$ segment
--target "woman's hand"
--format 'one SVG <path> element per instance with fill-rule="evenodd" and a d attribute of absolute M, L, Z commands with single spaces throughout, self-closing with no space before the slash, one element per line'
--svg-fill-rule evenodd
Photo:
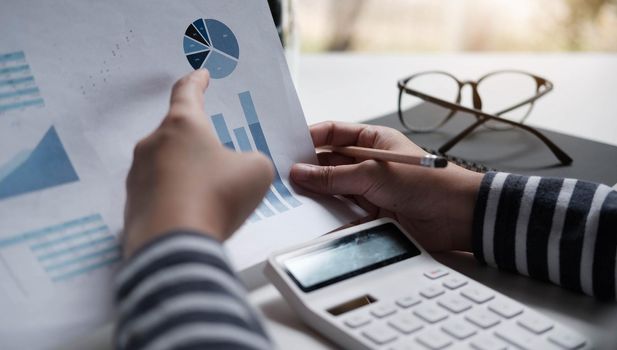
<path fill-rule="evenodd" d="M 385 217 L 393 217 L 406 228 L 423 247 L 430 251 L 459 250 L 470 251 L 473 214 L 477 194 L 483 176 L 450 163 L 445 169 L 434 169 L 411 165 L 352 158 L 333 153 L 318 154 L 321 165 L 295 164 L 291 171 L 291 177 L 297 185 L 317 193 L 336 195 L 346 195 L 370 213 L 372 218 Z M 385 127 L 333 122 L 326 122 L 311 126 L 311 133 L 315 147 L 328 146 L 356 146 L 389 150 L 420 156 L 427 154 L 423 150 L 398 131 Z"/>
<path fill-rule="evenodd" d="M 138 143 L 135 149 L 133 164 L 127 179 L 127 202 L 125 212 L 125 253 L 129 255 L 149 240 L 173 229 L 191 229 L 209 234 L 222 241 L 229 237 L 245 220 L 260 202 L 273 178 L 273 168 L 269 159 L 258 153 L 235 153 L 223 147 L 215 136 L 205 116 L 203 95 L 209 81 L 209 73 L 204 70 L 198 70 L 182 78 L 173 87 L 169 111 L 158 129 Z"/>

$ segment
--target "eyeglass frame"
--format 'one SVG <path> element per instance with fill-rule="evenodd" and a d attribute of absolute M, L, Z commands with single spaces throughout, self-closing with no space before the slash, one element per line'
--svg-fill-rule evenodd
<path fill-rule="evenodd" d="M 403 92 L 417 97 L 424 101 L 430 102 L 452 111 L 434 130 L 443 125 L 459 112 L 464 112 L 472 114 L 476 117 L 477 121 L 466 128 L 438 149 L 440 153 L 444 154 L 452 148 L 464 138 L 477 128 L 488 121 L 492 120 L 520 128 L 532 134 L 541 140 L 552 152 L 562 165 L 570 165 L 573 159 L 541 132 L 520 122 L 516 122 L 505 118 L 501 118 L 500 115 L 516 109 L 522 107 L 527 104 L 531 104 L 530 108 L 523 120 L 527 117 L 533 107 L 535 101 L 549 93 L 553 88 L 553 83 L 546 79 L 530 73 L 518 70 L 501 70 L 490 72 L 475 80 L 461 81 L 451 74 L 443 71 L 436 70 L 420 72 L 405 78 L 401 79 L 396 83 L 399 90 L 398 101 L 398 113 L 399 119 L 405 128 L 413 132 L 418 132 L 407 125 L 404 120 L 402 108 L 402 102 Z M 481 110 L 482 106 L 482 102 L 477 87 L 485 78 L 498 73 L 518 73 L 527 75 L 533 78 L 537 85 L 536 94 L 514 105 L 493 114 L 487 113 Z M 456 81 L 459 87 L 456 103 L 450 102 L 424 93 L 406 86 L 408 82 L 417 77 L 426 74 L 443 74 L 450 77 Z M 461 92 L 465 85 L 470 85 L 472 89 L 472 97 L 474 108 L 470 108 L 460 104 Z M 546 88 L 540 92 L 541 86 Z"/>

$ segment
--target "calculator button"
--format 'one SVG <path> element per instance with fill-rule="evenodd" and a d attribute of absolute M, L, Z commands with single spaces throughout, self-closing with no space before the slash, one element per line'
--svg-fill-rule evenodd
<path fill-rule="evenodd" d="M 396 340 L 398 336 L 396 332 L 391 328 L 384 325 L 374 325 L 367 328 L 362 331 L 362 335 L 379 345 L 385 344 Z"/>
<path fill-rule="evenodd" d="M 479 304 L 483 303 L 490 300 L 494 297 L 494 293 L 490 290 L 486 288 L 480 287 L 467 287 L 461 291 L 461 295 Z"/>
<path fill-rule="evenodd" d="M 370 311 L 372 315 L 379 318 L 383 318 L 390 315 L 395 313 L 397 310 L 394 305 L 392 305 L 387 303 L 384 303 L 377 305 Z"/>
<path fill-rule="evenodd" d="M 416 317 L 411 314 L 400 314 L 395 316 L 387 323 L 391 326 L 402 333 L 407 334 L 413 333 L 413 332 L 417 331 L 423 327 L 422 322 Z"/>
<path fill-rule="evenodd" d="M 361 314 L 356 314 L 349 317 L 345 319 L 344 323 L 349 327 L 352 328 L 357 328 L 365 325 L 371 322 L 371 319 L 367 314 L 363 313 L 359 313 Z"/>
<path fill-rule="evenodd" d="M 465 299 L 457 295 L 452 295 L 450 296 L 442 297 L 438 302 L 439 305 L 454 313 L 459 313 L 463 311 L 467 310 L 472 307 L 471 303 Z"/>
<path fill-rule="evenodd" d="M 416 340 L 423 345 L 431 349 L 443 349 L 447 347 L 452 344 L 452 341 L 443 333 L 436 330 L 429 330 L 417 336 Z"/>
<path fill-rule="evenodd" d="M 564 348 L 548 340 L 546 340 L 540 337 L 537 337 L 536 342 L 534 345 L 536 349 L 549 350 L 564 350 Z"/>
<path fill-rule="evenodd" d="M 443 281 L 443 285 L 449 289 L 453 290 L 461 287 L 467 284 L 468 282 L 464 278 L 457 276 L 452 276 L 450 277 L 449 277 Z"/>
<path fill-rule="evenodd" d="M 507 345 L 500 340 L 492 336 L 487 334 L 488 335 L 482 335 L 475 338 L 470 342 L 471 348 L 478 350 L 507 350 Z"/>
<path fill-rule="evenodd" d="M 525 349 L 536 349 L 538 348 L 536 343 L 537 337 L 531 333 L 518 327 L 516 327 L 512 324 L 505 323 L 504 326 L 500 328 L 495 331 L 495 335 L 500 338 L 520 348 Z"/>
<path fill-rule="evenodd" d="M 566 349 L 576 349 L 585 345 L 586 339 L 577 333 L 567 330 L 561 328 L 557 328 L 549 334 L 548 339 L 552 342 L 561 346 Z"/>
<path fill-rule="evenodd" d="M 527 313 L 520 317 L 517 322 L 520 326 L 528 330 L 537 334 L 541 334 L 553 328 L 553 323 L 549 319 L 539 316 L 534 315 Z"/>
<path fill-rule="evenodd" d="M 437 279 L 444 276 L 448 275 L 449 273 L 448 271 L 442 268 L 437 268 L 424 272 L 424 274 L 425 276 L 431 279 Z"/>
<path fill-rule="evenodd" d="M 403 340 L 398 342 L 391 345 L 384 349 L 391 350 L 423 350 L 430 349 L 432 348 L 422 345 L 418 344 L 417 339 L 416 341 L 412 341 L 409 339 L 405 339 Z M 463 349 L 459 347 L 452 347 L 448 346 L 451 344 L 446 345 L 447 350 L 448 349 Z M 441 348 L 437 348 L 439 349 L 443 349 L 443 347 Z M 455 345 L 459 345 L 461 344 L 457 344 Z M 543 349 L 541 350 L 545 350 L 547 349 Z"/>
<path fill-rule="evenodd" d="M 414 310 L 414 314 L 426 321 L 430 323 L 435 323 L 440 321 L 448 317 L 448 313 L 442 309 L 434 305 L 425 304 L 419 306 Z"/>
<path fill-rule="evenodd" d="M 443 288 L 437 285 L 433 285 L 425 288 L 420 291 L 420 294 L 426 298 L 430 299 L 440 295 L 444 293 L 445 291 Z"/>
<path fill-rule="evenodd" d="M 467 338 L 475 334 L 476 330 L 471 324 L 467 322 L 463 322 L 462 320 L 450 320 L 445 323 L 442 327 L 443 331 L 460 340 Z"/>
<path fill-rule="evenodd" d="M 418 348 L 417 344 L 414 343 L 410 343 L 407 339 L 405 340 L 400 342 L 392 345 L 392 346 L 387 349 L 389 350 L 417 350 Z"/>
<path fill-rule="evenodd" d="M 486 329 L 496 325 L 500 322 L 500 319 L 494 314 L 482 309 L 475 309 L 468 312 L 465 317 L 467 320 L 480 327 Z"/>
<path fill-rule="evenodd" d="M 497 300 L 490 303 L 488 307 L 490 310 L 505 318 L 511 318 L 520 314 L 523 312 L 522 306 L 514 302 L 504 299 L 500 299 L 502 300 Z"/>
<path fill-rule="evenodd" d="M 396 299 L 396 304 L 401 307 L 404 308 L 408 308 L 417 304 L 421 302 L 421 301 L 422 300 L 415 296 L 411 295 Z"/>

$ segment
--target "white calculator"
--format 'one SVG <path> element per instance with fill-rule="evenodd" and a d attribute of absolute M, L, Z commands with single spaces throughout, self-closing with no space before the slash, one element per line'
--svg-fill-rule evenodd
<path fill-rule="evenodd" d="M 591 349 L 593 344 L 579 333 L 437 262 L 425 251 L 392 219 L 381 219 L 340 231 L 272 255 L 266 266 L 266 275 L 305 322 L 320 333 L 345 349 L 379 349 L 398 350 L 421 349 L 473 349 L 482 350 L 505 349 Z"/>

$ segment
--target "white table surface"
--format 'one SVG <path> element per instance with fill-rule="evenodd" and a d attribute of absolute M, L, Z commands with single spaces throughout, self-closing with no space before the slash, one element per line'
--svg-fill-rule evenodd
<path fill-rule="evenodd" d="M 610 144 L 617 145 L 617 55 L 585 53 L 581 54 L 424 54 L 410 55 L 336 54 L 302 55 L 296 63 L 295 75 L 299 95 L 308 123 L 330 120 L 357 122 L 392 112 L 396 107 L 396 80 L 415 72 L 432 69 L 449 71 L 462 79 L 474 79 L 491 70 L 506 68 L 516 68 L 526 70 L 548 78 L 556 85 L 554 91 L 538 103 L 528 120 L 529 124 Z M 478 264 L 469 253 L 444 253 L 434 255 L 442 263 L 534 308 L 563 323 L 577 329 L 594 341 L 598 349 L 617 349 L 617 303 L 600 303 L 589 297 L 573 293 L 556 286 Z M 250 292 L 250 299 L 265 315 L 270 332 L 280 349 L 337 349 L 334 345 L 305 326 L 272 286 L 268 285 Z M 107 349 L 111 347 L 111 327 L 107 326 L 73 343 L 70 349 Z"/>
<path fill-rule="evenodd" d="M 617 145 L 617 55 L 585 54 L 430 54 L 408 55 L 342 54 L 303 55 L 296 63 L 295 74 L 298 91 L 308 124 L 328 120 L 358 122 L 395 111 L 397 95 L 396 81 L 415 72 L 434 69 L 449 71 L 461 79 L 475 79 L 492 70 L 511 68 L 526 70 L 551 80 L 555 86 L 553 91 L 537 103 L 527 123 L 533 125 L 610 144 Z M 617 349 L 617 304 L 596 302 L 592 298 L 570 292 L 556 286 L 478 264 L 470 254 L 459 253 L 435 254 L 438 260 L 455 269 L 564 323 L 573 327 L 594 340 L 599 349 Z M 273 334 L 281 349 L 329 349 L 337 347 L 305 327 L 272 286 L 266 286 L 251 293 L 251 300 L 263 310 Z"/>
<path fill-rule="evenodd" d="M 512 54 L 426 54 L 404 55 L 348 54 L 305 55 L 300 57 L 295 66 L 295 74 L 300 98 L 308 124 L 326 120 L 338 120 L 356 122 L 376 117 L 395 111 L 397 106 L 397 80 L 417 72 L 428 70 L 443 70 L 453 74 L 462 80 L 475 79 L 493 70 L 512 68 L 523 70 L 545 77 L 554 83 L 554 90 L 538 101 L 526 123 L 540 127 L 602 142 L 617 145 L 617 55 L 591 53 L 569 54 L 533 54 L 516 53 Z"/>

